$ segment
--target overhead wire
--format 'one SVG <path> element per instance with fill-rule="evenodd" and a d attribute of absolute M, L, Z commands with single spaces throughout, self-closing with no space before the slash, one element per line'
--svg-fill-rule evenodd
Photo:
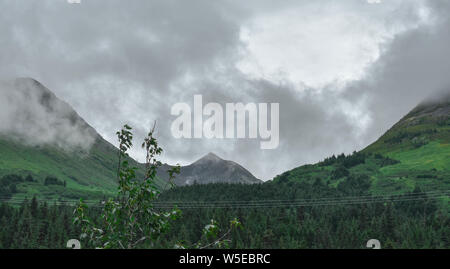
<path fill-rule="evenodd" d="M 367 195 L 361 196 L 335 197 L 327 197 L 306 199 L 268 200 L 240 200 L 225 201 L 221 200 L 215 201 L 153 201 L 154 208 L 165 209 L 176 207 L 182 209 L 197 209 L 228 208 L 259 208 L 282 207 L 295 207 L 318 206 L 354 205 L 359 204 L 397 202 L 416 201 L 430 199 L 437 199 L 449 196 L 450 190 L 443 190 L 441 191 L 435 191 L 416 193 L 410 193 L 401 195 L 389 196 L 371 196 Z M 77 204 L 80 200 L 66 200 L 44 199 L 37 200 L 59 205 L 65 205 L 72 206 Z M 0 202 L 5 202 L 11 204 L 21 204 L 26 201 L 30 201 L 30 199 L 17 197 L 13 197 L 9 199 L 0 198 Z M 98 200 L 85 200 L 84 204 L 97 207 L 102 207 L 102 202 Z"/>

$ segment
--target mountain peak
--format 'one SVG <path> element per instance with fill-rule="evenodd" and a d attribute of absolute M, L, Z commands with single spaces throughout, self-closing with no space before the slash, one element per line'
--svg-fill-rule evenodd
<path fill-rule="evenodd" d="M 261 181 L 252 175 L 250 172 L 240 165 L 232 161 L 222 159 L 214 153 L 210 152 L 195 162 L 187 166 L 181 167 L 181 174 L 175 178 L 174 183 L 178 186 L 195 184 L 220 183 L 237 183 L 248 184 L 261 183 Z"/>
<path fill-rule="evenodd" d="M 223 159 L 219 157 L 215 154 L 211 152 L 210 152 L 195 162 L 193 163 L 197 164 L 213 162 L 217 162 L 224 161 Z"/>
<path fill-rule="evenodd" d="M 423 123 L 425 121 L 432 122 L 450 118 L 450 91 L 445 91 L 424 100 L 405 116 L 399 123 L 399 124 L 415 125 Z"/>
<path fill-rule="evenodd" d="M 209 152 L 208 154 L 203 157 L 203 159 L 216 160 L 224 160 L 222 159 L 212 152 Z"/>

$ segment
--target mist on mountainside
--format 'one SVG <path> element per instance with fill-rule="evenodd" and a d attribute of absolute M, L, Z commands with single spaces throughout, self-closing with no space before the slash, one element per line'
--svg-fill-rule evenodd
<path fill-rule="evenodd" d="M 88 125 L 68 104 L 60 100 L 50 91 L 38 82 L 29 78 L 21 78 L 13 80 L 0 81 L 0 135 L 8 138 L 17 140 L 27 145 L 34 146 L 56 146 L 63 149 L 68 150 L 80 149 L 84 151 L 88 151 L 95 141 L 97 136 L 95 130 Z"/>

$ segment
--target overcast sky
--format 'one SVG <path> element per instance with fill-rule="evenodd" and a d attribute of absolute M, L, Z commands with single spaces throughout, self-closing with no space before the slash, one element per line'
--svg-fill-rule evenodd
<path fill-rule="evenodd" d="M 187 164 L 210 152 L 239 163 L 264 180 L 303 164 L 316 162 L 333 154 L 359 150 L 371 143 L 423 99 L 434 92 L 450 89 L 450 0 L 350 0 L 266 1 L 260 0 L 232 1 L 112 0 L 82 0 L 80 4 L 68 4 L 66 0 L 0 0 L 0 78 L 33 77 L 49 88 L 60 98 L 72 105 L 82 117 L 106 139 L 115 144 L 115 131 L 126 122 L 134 127 L 138 138 L 142 138 L 156 119 L 158 123 L 158 137 L 164 149 L 163 162 Z M 205 102 L 280 103 L 280 146 L 273 150 L 260 150 L 259 140 L 217 139 L 174 139 L 170 131 L 170 126 L 175 117 L 170 115 L 170 108 L 177 102 L 193 103 L 193 94 L 202 94 Z M 138 148 L 131 154 L 140 161 L 144 160 L 142 152 Z"/>

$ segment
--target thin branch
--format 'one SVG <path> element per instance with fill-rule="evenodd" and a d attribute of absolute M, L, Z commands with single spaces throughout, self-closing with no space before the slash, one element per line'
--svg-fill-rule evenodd
<path fill-rule="evenodd" d="M 204 249 L 211 246 L 216 244 L 222 240 L 224 238 L 230 234 L 232 229 L 230 228 L 223 236 L 211 243 L 205 246 L 200 248 L 200 249 Z"/>

